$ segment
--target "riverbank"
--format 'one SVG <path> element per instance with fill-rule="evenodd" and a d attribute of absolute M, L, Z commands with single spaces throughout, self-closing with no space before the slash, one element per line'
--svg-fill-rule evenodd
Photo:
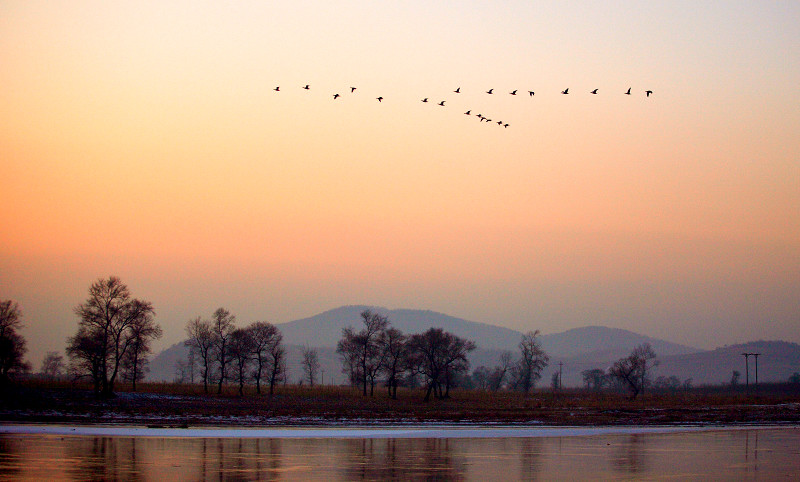
<path fill-rule="evenodd" d="M 700 388 L 682 392 L 646 394 L 633 401 L 621 394 L 566 390 L 560 392 L 540 391 L 527 395 L 514 392 L 456 391 L 450 399 L 422 402 L 420 392 L 413 390 L 400 391 L 398 400 L 392 400 L 382 391 L 373 397 L 364 397 L 358 392 L 346 387 L 281 387 L 272 397 L 247 393 L 243 396 L 228 392 L 219 395 L 202 393 L 202 387 L 165 384 L 145 384 L 136 392 L 121 390 L 112 399 L 96 400 L 91 391 L 81 387 L 21 385 L 6 390 L 0 399 L 0 423 L 20 423 L 134 425 L 173 428 L 205 426 L 239 427 L 413 425 L 420 424 L 588 426 L 748 425 L 800 424 L 800 394 L 795 390 L 762 388 L 759 393 L 724 393 Z"/>

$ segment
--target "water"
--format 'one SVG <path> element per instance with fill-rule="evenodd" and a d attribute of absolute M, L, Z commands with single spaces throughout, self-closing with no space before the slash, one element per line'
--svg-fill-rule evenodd
<path fill-rule="evenodd" d="M 0 433 L 0 480 L 167 480 L 171 482 L 201 480 L 486 480 L 625 479 L 796 480 L 800 474 L 800 428 L 746 428 L 663 433 L 633 433 L 574 436 L 516 437 L 356 438 L 322 437 L 318 438 L 164 437 L 30 434 Z"/>

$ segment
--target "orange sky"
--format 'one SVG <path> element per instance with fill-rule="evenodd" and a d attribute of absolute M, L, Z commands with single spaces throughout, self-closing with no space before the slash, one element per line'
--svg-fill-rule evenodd
<path fill-rule="evenodd" d="M 706 348 L 763 337 L 800 341 L 800 121 L 798 5 L 733 2 L 710 6 L 687 2 L 640 3 L 470 2 L 293 2 L 289 5 L 196 2 L 4 2 L 0 8 L 0 230 L 0 297 L 19 301 L 34 361 L 47 350 L 59 350 L 77 325 L 72 312 L 94 279 L 116 273 L 136 295 L 153 301 L 166 334 L 161 346 L 179 341 L 186 320 L 225 305 L 245 324 L 258 319 L 281 323 L 348 303 L 431 309 L 474 320 L 548 333 L 589 324 L 616 326 Z M 505 129 L 462 114 L 468 109 L 511 124 Z"/>

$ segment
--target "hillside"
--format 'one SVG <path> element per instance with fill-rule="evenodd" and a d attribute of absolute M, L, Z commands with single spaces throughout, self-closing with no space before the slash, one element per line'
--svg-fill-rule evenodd
<path fill-rule="evenodd" d="M 516 354 L 521 333 L 510 329 L 466 320 L 427 310 L 388 309 L 362 306 L 344 306 L 307 318 L 277 325 L 283 334 L 287 349 L 290 380 L 295 382 L 301 377 L 300 362 L 300 353 L 302 345 L 317 348 L 328 383 L 344 383 L 340 362 L 335 352 L 335 345 L 340 338 L 342 329 L 349 326 L 359 329 L 361 324 L 360 313 L 366 309 L 372 309 L 388 317 L 392 325 L 406 333 L 420 333 L 432 327 L 440 327 L 457 335 L 475 341 L 479 347 L 469 356 L 472 368 L 482 365 L 492 366 L 498 363 L 502 351 L 509 350 Z M 628 354 L 633 347 L 644 342 L 651 343 L 659 357 L 697 352 L 696 349 L 649 337 L 625 330 L 596 326 L 590 326 L 542 336 L 543 347 L 551 357 L 551 362 L 542 379 L 546 382 L 559 361 L 564 364 L 563 381 L 566 386 L 581 385 L 580 371 L 589 368 L 605 368 L 615 360 Z M 179 342 L 152 359 L 149 380 L 174 380 L 176 363 L 187 358 L 187 349 Z"/>
<path fill-rule="evenodd" d="M 420 333 L 432 327 L 438 327 L 462 337 L 477 341 L 482 348 L 491 349 L 514 349 L 522 336 L 520 332 L 492 325 L 470 321 L 427 310 L 413 310 L 401 309 L 391 310 L 384 308 L 359 305 L 353 305 L 336 308 L 311 317 L 276 325 L 283 334 L 285 343 L 321 347 L 325 346 L 334 347 L 341 337 L 342 330 L 349 326 L 360 329 L 362 325 L 360 313 L 368 309 L 387 316 L 392 326 L 406 333 Z"/>
<path fill-rule="evenodd" d="M 654 372 L 658 375 L 670 376 L 674 374 L 682 378 L 692 377 L 695 384 L 717 384 L 730 382 L 734 369 L 741 373 L 740 383 L 744 384 L 746 375 L 745 360 L 742 353 L 760 353 L 758 360 L 758 381 L 763 382 L 782 382 L 787 380 L 792 373 L 800 371 L 800 344 L 781 341 L 756 341 L 743 344 L 722 347 L 711 351 L 689 354 L 663 357 L 660 364 Z M 754 357 L 749 357 L 750 382 L 754 384 L 756 371 Z"/>

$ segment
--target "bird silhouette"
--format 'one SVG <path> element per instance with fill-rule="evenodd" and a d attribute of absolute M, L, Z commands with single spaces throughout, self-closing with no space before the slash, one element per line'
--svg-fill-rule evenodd
<path fill-rule="evenodd" d="M 598 93 L 598 89 L 595 89 L 590 92 L 592 94 L 596 94 Z"/>
<path fill-rule="evenodd" d="M 501 126 L 503 125 L 503 122 L 501 121 L 497 121 L 497 124 Z"/>
<path fill-rule="evenodd" d="M 379 102 L 382 102 L 383 98 L 384 97 L 380 96 L 376 98 Z"/>
<path fill-rule="evenodd" d="M 535 92 L 534 94 L 534 91 L 527 91 L 529 92 L 529 96 L 534 96 Z"/>
<path fill-rule="evenodd" d="M 631 89 L 629 86 L 629 89 L 624 93 L 627 95 L 631 95 Z"/>
<path fill-rule="evenodd" d="M 445 104 L 445 101 L 444 100 L 442 101 L 437 105 L 442 106 L 446 105 Z"/>
<path fill-rule="evenodd" d="M 336 93 L 338 94 L 334 94 L 333 97 L 335 99 L 336 99 L 341 96 L 339 95 L 341 94 Z"/>
<path fill-rule="evenodd" d="M 471 115 L 471 110 L 469 110 L 464 113 L 466 115 Z"/>
<path fill-rule="evenodd" d="M 647 97 L 649 97 L 653 92 L 654 91 L 648 90 L 645 92 Z"/>
<path fill-rule="evenodd" d="M 356 87 L 350 87 L 351 91 L 352 94 L 356 89 Z"/>
<path fill-rule="evenodd" d="M 278 87 L 276 87 L 272 90 L 278 91 L 280 90 L 279 85 Z"/>
<path fill-rule="evenodd" d="M 428 102 L 428 98 L 427 97 L 423 99 L 422 98 L 422 102 L 426 103 Z"/>
<path fill-rule="evenodd" d="M 460 93 L 460 87 L 459 87 L 453 92 L 457 93 Z"/>
<path fill-rule="evenodd" d="M 489 94 L 492 94 L 493 93 L 493 89 L 494 88 L 490 89 L 485 93 Z"/>
<path fill-rule="evenodd" d="M 516 95 L 517 91 L 516 89 L 511 92 L 510 91 L 510 95 Z"/>
<path fill-rule="evenodd" d="M 303 88 L 303 89 L 308 90 L 310 89 L 310 87 L 307 83 Z"/>
<path fill-rule="evenodd" d="M 505 128 L 506 128 L 510 125 L 507 123 L 506 123 L 502 126 Z"/>
<path fill-rule="evenodd" d="M 567 88 L 560 93 L 564 94 L 565 94 L 565 95 L 569 93 L 569 91 L 568 93 L 569 88 Z"/>

